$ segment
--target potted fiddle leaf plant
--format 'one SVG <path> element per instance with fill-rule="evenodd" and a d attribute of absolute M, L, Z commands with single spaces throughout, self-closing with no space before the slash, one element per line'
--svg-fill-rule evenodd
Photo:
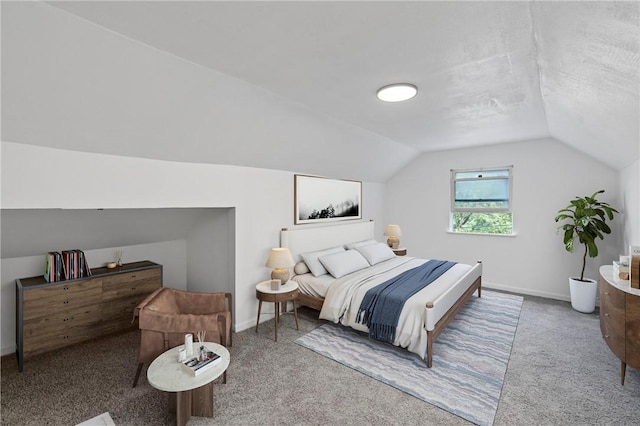
<path fill-rule="evenodd" d="M 555 221 L 561 223 L 558 230 L 563 232 L 563 241 L 565 248 L 568 252 L 573 252 L 576 247 L 576 238 L 578 246 L 584 247 L 584 252 L 582 258 L 582 266 L 579 277 L 569 277 L 571 301 L 573 308 L 579 312 L 590 313 L 594 311 L 597 291 L 597 281 L 584 277 L 587 257 L 595 258 L 598 254 L 597 239 L 603 240 L 605 234 L 611 234 L 611 229 L 606 222 L 613 220 L 614 216 L 618 211 L 605 202 L 597 200 L 598 195 L 604 193 L 603 189 L 590 196 L 574 198 L 567 207 L 558 211 Z"/>

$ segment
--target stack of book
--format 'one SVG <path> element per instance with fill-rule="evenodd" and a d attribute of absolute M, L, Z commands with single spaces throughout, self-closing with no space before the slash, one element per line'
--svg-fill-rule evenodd
<path fill-rule="evenodd" d="M 48 252 L 45 256 L 45 262 L 44 279 L 48 282 L 54 282 L 87 277 L 92 275 L 84 251 L 77 250 L 65 250 L 61 252 Z"/>

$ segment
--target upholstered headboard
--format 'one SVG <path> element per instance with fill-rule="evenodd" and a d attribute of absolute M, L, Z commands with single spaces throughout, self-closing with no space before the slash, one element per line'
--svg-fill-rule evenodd
<path fill-rule="evenodd" d="M 280 239 L 281 247 L 287 247 L 291 252 L 296 262 L 301 261 L 300 254 L 303 253 L 330 248 L 353 242 L 370 239 L 374 239 L 374 221 L 348 224 L 307 228 L 285 229 L 281 229 Z"/>

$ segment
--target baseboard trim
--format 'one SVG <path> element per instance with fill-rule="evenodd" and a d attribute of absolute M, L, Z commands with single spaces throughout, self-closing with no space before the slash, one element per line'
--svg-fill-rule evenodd
<path fill-rule="evenodd" d="M 255 319 L 253 320 L 247 320 L 240 323 L 236 323 L 235 326 L 235 332 L 237 333 L 245 330 L 251 328 L 255 328 L 256 324 Z M 259 323 L 262 323 L 273 319 L 274 317 L 274 313 L 262 313 Z"/>
<path fill-rule="evenodd" d="M 517 294 L 534 296 L 564 301 L 570 301 L 570 297 L 562 294 L 552 293 L 520 288 L 521 287 L 514 287 L 492 283 L 488 283 L 483 281 L 482 286 L 483 288 L 499 290 Z"/>
<path fill-rule="evenodd" d="M 4 357 L 5 356 L 10 355 L 14 355 L 16 352 L 17 348 L 15 344 L 7 346 L 1 348 L 0 351 L 0 356 Z"/>

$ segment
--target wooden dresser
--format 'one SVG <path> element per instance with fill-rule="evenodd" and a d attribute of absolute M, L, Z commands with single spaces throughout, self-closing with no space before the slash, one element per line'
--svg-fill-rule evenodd
<path fill-rule="evenodd" d="M 42 276 L 16 279 L 16 351 L 19 369 L 23 372 L 24 360 L 30 356 L 56 349 L 111 333 L 134 329 L 136 325 L 132 324 L 133 310 L 146 296 L 162 285 L 162 265 L 149 261 L 142 261 L 122 265 L 114 269 L 93 268 L 91 277 L 47 283 Z"/>
<path fill-rule="evenodd" d="M 600 268 L 600 283 L 599 287 L 600 297 L 600 325 L 602 336 L 611 350 L 621 361 L 621 384 L 624 385 L 626 369 L 627 365 L 640 370 L 640 290 L 631 288 L 628 281 L 613 280 L 613 266 L 607 265 Z"/>

